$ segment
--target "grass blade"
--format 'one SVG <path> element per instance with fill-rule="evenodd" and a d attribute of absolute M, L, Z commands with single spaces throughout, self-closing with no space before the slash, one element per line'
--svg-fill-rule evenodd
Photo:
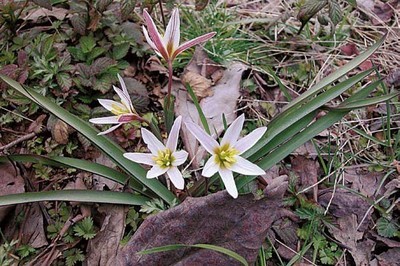
<path fill-rule="evenodd" d="M 30 192 L 14 194 L 10 195 L 0 196 L 0 206 L 12 205 L 17 204 L 36 202 L 45 201 L 63 201 L 86 202 L 104 203 L 111 204 L 136 205 L 143 205 L 150 200 L 149 198 L 129 193 L 116 192 L 110 191 L 103 191 L 81 190 L 60 190 L 58 191 Z"/>
<path fill-rule="evenodd" d="M 246 260 L 240 255 L 233 251 L 219 246 L 208 244 L 196 244 L 192 245 L 178 244 L 175 244 L 171 245 L 167 245 L 159 247 L 152 248 L 150 249 L 138 252 L 139 254 L 146 255 L 161 252 L 171 251 L 183 248 L 190 248 L 188 247 L 196 248 L 200 248 L 212 250 L 226 255 L 238 261 L 243 264 L 243 265 L 248 266 L 248 264 Z"/>
<path fill-rule="evenodd" d="M 200 118 L 202 124 L 205 131 L 210 135 L 211 135 L 211 132 L 205 116 L 202 110 L 198 100 L 193 90 L 189 84 L 186 84 L 186 87 L 191 98 L 196 108 Z"/>
<path fill-rule="evenodd" d="M 123 157 L 124 150 L 114 142 L 102 135 L 97 135 L 98 131 L 93 128 L 89 123 L 70 113 L 58 105 L 42 95 L 41 95 L 34 91 L 27 88 L 23 88 L 19 83 L 1 74 L 0 77 L 2 79 L 13 88 L 51 113 L 75 129 L 87 138 L 102 151 L 128 174 L 134 177 L 164 200 L 169 204 L 172 204 L 176 197 L 164 186 L 156 179 L 147 179 L 145 169 L 138 164 L 131 161 Z"/>

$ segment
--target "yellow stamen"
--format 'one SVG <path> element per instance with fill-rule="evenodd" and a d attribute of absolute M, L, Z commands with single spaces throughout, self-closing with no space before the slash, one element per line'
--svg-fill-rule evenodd
<path fill-rule="evenodd" d="M 235 157 L 240 152 L 228 144 L 223 144 L 225 145 L 215 148 L 214 152 L 216 156 L 215 155 L 215 160 L 216 164 L 220 166 L 222 168 L 228 168 L 232 165 L 237 161 Z"/>
<path fill-rule="evenodd" d="M 167 149 L 163 151 L 158 151 L 158 155 L 152 158 L 155 163 L 160 167 L 163 168 L 167 168 L 171 167 L 175 159 L 170 149 Z"/>

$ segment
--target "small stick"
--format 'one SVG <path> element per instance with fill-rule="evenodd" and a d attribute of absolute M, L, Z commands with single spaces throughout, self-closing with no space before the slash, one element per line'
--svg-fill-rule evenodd
<path fill-rule="evenodd" d="M 32 138 L 36 136 L 36 134 L 35 132 L 31 132 L 31 133 L 25 135 L 5 145 L 0 147 L 0 151 L 8 149 L 24 141 Z"/>

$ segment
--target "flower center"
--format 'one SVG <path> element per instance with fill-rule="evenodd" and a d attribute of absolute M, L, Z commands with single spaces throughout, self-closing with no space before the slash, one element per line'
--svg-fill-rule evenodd
<path fill-rule="evenodd" d="M 111 112 L 116 115 L 118 116 L 124 114 L 130 113 L 129 109 L 124 106 L 123 109 L 121 106 L 114 104 L 111 105 L 112 109 Z"/>
<path fill-rule="evenodd" d="M 175 159 L 170 149 L 166 149 L 163 151 L 158 151 L 158 155 L 152 158 L 157 165 L 162 168 L 166 168 L 171 167 Z"/>
<path fill-rule="evenodd" d="M 223 168 L 228 168 L 232 165 L 237 161 L 235 157 L 240 152 L 228 144 L 224 144 L 223 146 L 218 146 L 220 147 L 215 148 L 214 152 L 216 156 L 215 159 L 216 164 Z"/>

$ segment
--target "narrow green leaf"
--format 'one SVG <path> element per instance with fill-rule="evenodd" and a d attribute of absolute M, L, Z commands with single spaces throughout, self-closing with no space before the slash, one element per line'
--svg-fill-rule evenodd
<path fill-rule="evenodd" d="M 233 251 L 219 246 L 208 244 L 196 244 L 192 245 L 178 244 L 175 244 L 171 245 L 167 245 L 159 247 L 157 247 L 142 251 L 138 252 L 138 254 L 144 255 L 151 254 L 159 252 L 163 252 L 176 250 L 178 249 L 191 247 L 194 248 L 200 248 L 212 250 L 229 256 L 230 257 L 238 261 L 244 265 L 248 266 L 248 262 L 240 255 Z"/>
<path fill-rule="evenodd" d="M 356 128 L 352 128 L 353 131 L 367 139 L 368 139 L 376 143 L 386 147 L 390 147 L 390 145 L 388 145 L 388 143 L 382 141 L 368 134 L 362 130 Z"/>
<path fill-rule="evenodd" d="M 200 118 L 202 124 L 205 131 L 210 135 L 211 135 L 211 132 L 205 116 L 202 110 L 198 100 L 193 90 L 190 85 L 187 82 L 186 87 L 191 98 L 196 108 Z"/>
<path fill-rule="evenodd" d="M 391 99 L 399 95 L 400 93 L 396 92 L 397 93 L 392 93 L 385 95 L 374 97 L 369 98 L 361 100 L 351 102 L 346 104 L 342 104 L 336 107 L 335 107 L 331 109 L 340 110 L 348 110 L 348 111 L 365 107 L 372 105 L 378 104 Z"/>
<path fill-rule="evenodd" d="M 312 96 L 316 94 L 322 90 L 322 89 L 348 73 L 370 57 L 380 46 L 386 38 L 386 34 L 382 38 L 364 52 L 355 58 L 345 65 L 341 67 L 323 79 L 313 86 L 306 92 L 301 95 L 295 99 L 284 108 L 285 111 L 300 103 L 308 100 Z"/>
<path fill-rule="evenodd" d="M 123 170 L 128 174 L 134 177 L 155 193 L 169 204 L 172 204 L 176 198 L 171 192 L 156 179 L 147 179 L 145 169 L 138 164 L 127 159 L 123 156 L 124 150 L 114 142 L 105 136 L 101 135 L 97 135 L 98 131 L 93 128 L 89 123 L 70 113 L 49 99 L 28 88 L 24 88 L 17 82 L 1 74 L 0 77 L 8 84 L 22 94 L 59 118 L 75 129 L 87 138 L 108 156 Z"/>
<path fill-rule="evenodd" d="M 45 201 L 65 201 L 86 202 L 103 203 L 112 204 L 135 205 L 144 205 L 149 199 L 149 198 L 128 193 L 108 191 L 77 190 L 62 190 L 58 191 L 32 192 L 22 193 L 0 196 L 0 206 L 12 205 L 17 204 L 36 202 Z"/>
<path fill-rule="evenodd" d="M 145 191 L 142 184 L 136 180 L 116 170 L 106 166 L 96 163 L 79 159 L 59 156 L 52 156 L 48 157 L 37 155 L 20 154 L 22 155 L 16 155 L 0 156 L 0 163 L 8 162 L 9 160 L 19 162 L 24 162 L 39 163 L 44 165 L 48 165 L 58 167 L 66 167 L 75 168 L 79 170 L 85 171 L 102 176 L 123 185 L 128 184 L 130 188 L 149 197 L 153 196 L 148 192 L 150 191 Z"/>

